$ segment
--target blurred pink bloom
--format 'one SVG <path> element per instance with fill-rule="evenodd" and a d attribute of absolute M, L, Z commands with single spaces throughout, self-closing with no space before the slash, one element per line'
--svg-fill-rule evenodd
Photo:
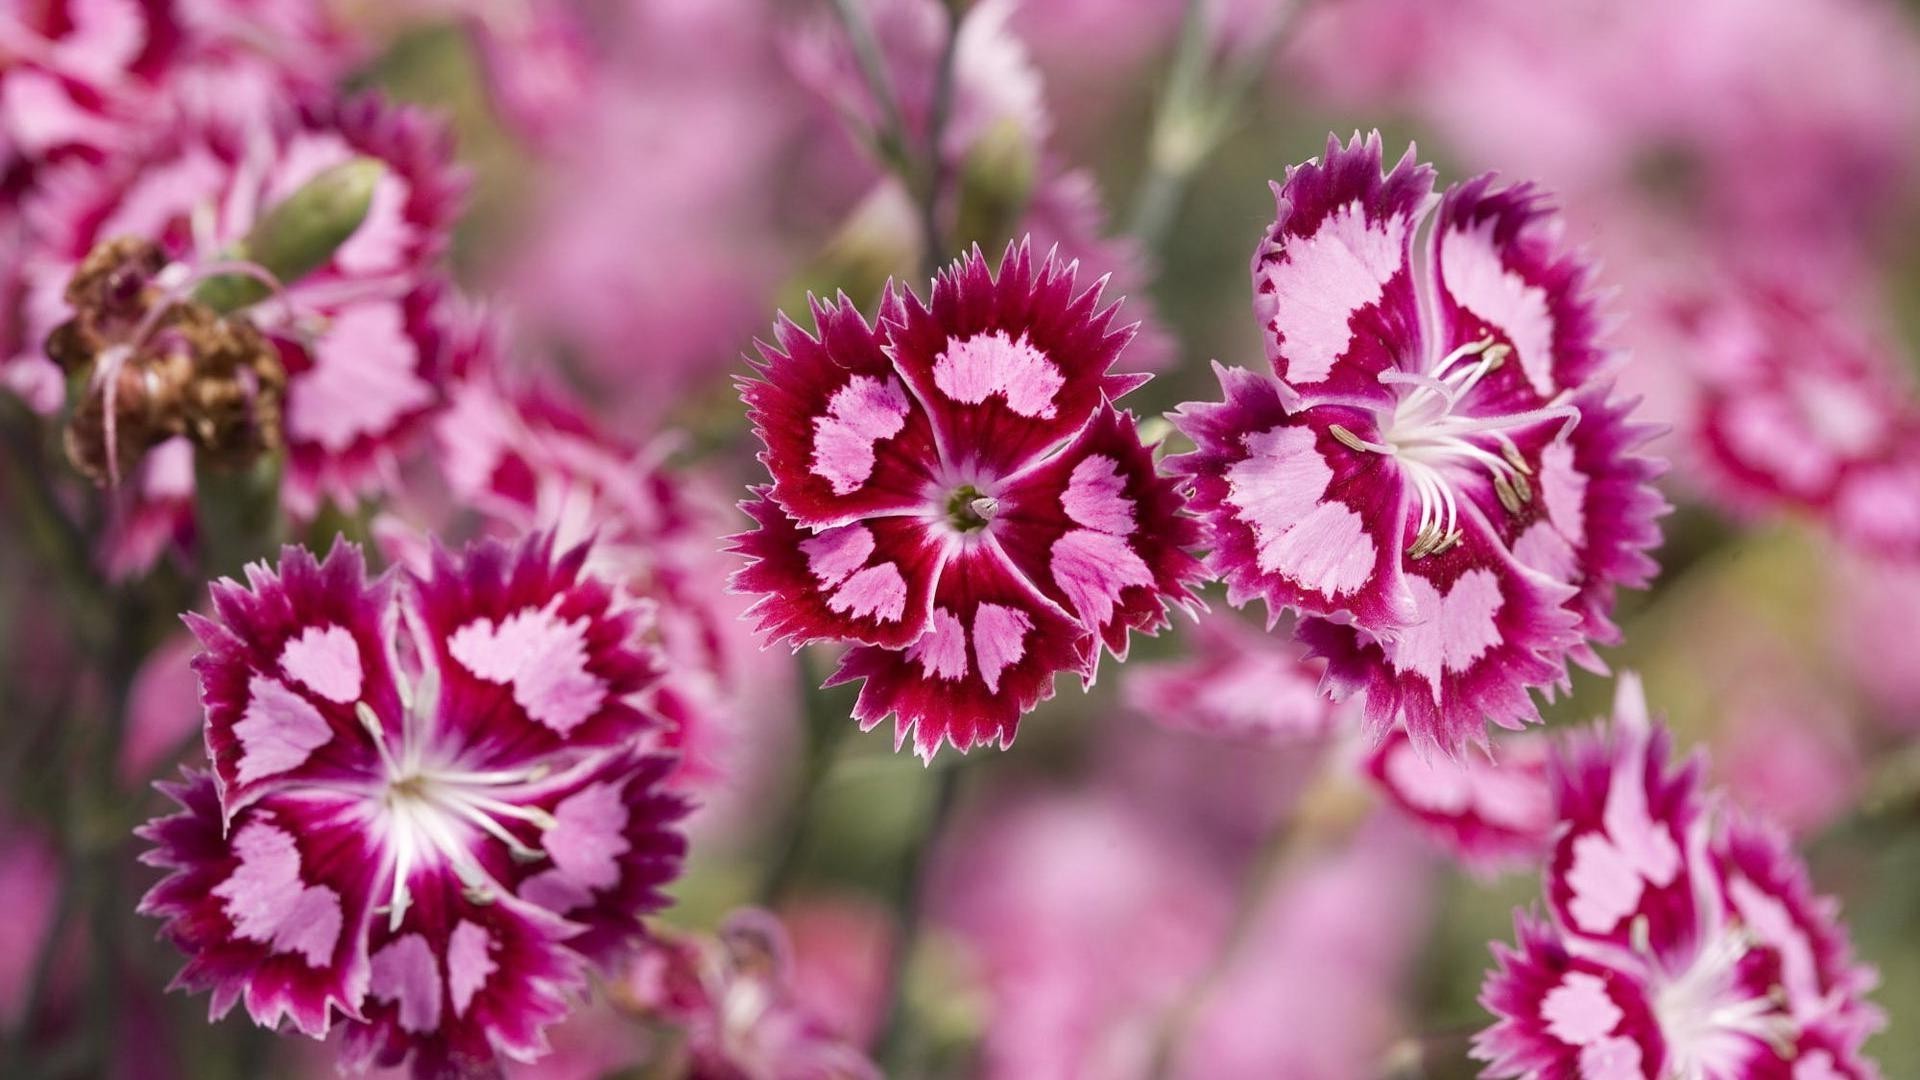
<path fill-rule="evenodd" d="M 809 896 L 785 909 L 780 916 L 791 938 L 792 984 L 796 999 L 805 1002 L 827 1028 L 841 1034 L 850 1045 L 869 1046 L 878 1034 L 889 1004 L 889 977 L 896 930 L 891 910 L 873 901 L 849 895 L 821 897 Z"/>
<path fill-rule="evenodd" d="M 191 664 L 199 645 L 190 634 L 180 633 L 171 637 L 151 653 L 141 667 L 131 689 L 126 730 L 119 749 L 117 771 L 122 784 L 137 791 L 158 774 L 173 771 L 170 767 L 189 747 L 197 749 L 197 740 L 189 741 L 200 729 L 203 718 L 198 682 Z"/>
<path fill-rule="evenodd" d="M 1494 740 L 1489 753 L 1468 749 L 1455 758 L 1422 749 L 1402 732 L 1394 732 L 1368 756 L 1365 771 L 1400 811 L 1417 823 L 1472 870 L 1488 874 L 1536 864 L 1547 849 L 1556 822 L 1546 772 L 1547 744 L 1545 736 L 1529 734 L 1503 736 Z"/>
<path fill-rule="evenodd" d="M 1855 557 L 1838 564 L 1832 616 L 1837 657 L 1868 696 L 1882 724 L 1904 733 L 1920 733 L 1920 664 L 1914 661 L 1913 643 L 1920 638 L 1920 567 Z"/>
<path fill-rule="evenodd" d="M 138 830 L 154 846 L 142 858 L 169 873 L 140 903 L 190 959 L 176 984 L 211 991 L 215 1019 L 243 1000 L 254 1022 L 324 1038 L 337 1016 L 347 1025 L 346 1060 L 391 1065 L 410 1060 L 415 1076 L 438 1077 L 494 1068 L 495 1055 L 531 1062 L 548 1049 L 542 1030 L 564 1015 L 590 961 L 610 968 L 625 957 L 643 932 L 636 916 L 665 906 L 659 887 L 677 874 L 685 843 L 675 828 L 687 805 L 659 787 L 671 763 L 638 750 L 633 738 L 654 722 L 627 702 L 659 675 L 652 657 L 631 645 L 639 615 L 607 585 L 581 575 L 584 548 L 556 556 L 550 539 L 534 538 L 514 549 L 483 542 L 458 558 L 439 552 L 430 575 L 367 582 L 358 549 L 339 544 L 325 562 L 289 547 L 276 570 L 255 563 L 247 587 L 228 579 L 213 586 L 213 617 L 188 617 L 206 652 L 194 662 L 203 684 L 211 771 L 162 787 L 180 809 Z"/>
<path fill-rule="evenodd" d="M 1768 687 L 1759 679 L 1754 687 L 1725 701 L 1723 722 L 1714 751 L 1717 770 L 1734 801 L 1753 814 L 1765 817 L 1797 837 L 1813 835 L 1854 807 L 1865 788 L 1867 776 L 1848 728 L 1848 717 L 1823 693 L 1810 688 Z"/>
<path fill-rule="evenodd" d="M 876 332 L 849 301 L 813 304 L 818 338 L 783 317 L 744 393 L 772 480 L 747 507 L 762 527 L 735 539 L 749 562 L 735 586 L 761 598 L 752 610 L 770 641 L 854 641 L 830 683 L 865 680 L 854 716 L 866 730 L 893 716 L 896 747 L 912 735 L 917 754 L 928 760 L 941 746 L 1010 745 L 1020 718 L 1052 694 L 1055 674 L 1073 670 L 1091 685 L 1102 647 L 1124 659 L 1132 630 L 1151 634 L 1166 625 L 1168 608 L 1191 606 L 1200 566 L 1185 550 L 1197 532 L 1128 415 L 1110 403 L 1147 379 L 1112 371 L 1131 334 L 1115 325 L 1115 306 L 1102 307 L 1099 287 L 1079 288 L 1070 267 L 1035 260 L 1025 244 L 1009 248 L 996 277 L 978 250 L 941 273 L 928 300 L 887 288 Z"/>
<path fill-rule="evenodd" d="M 1264 635 L 1231 613 L 1203 617 L 1189 636 L 1193 655 L 1183 660 L 1137 663 L 1122 674 L 1127 705 L 1169 730 L 1279 742 L 1312 742 L 1334 733 L 1345 710 L 1331 704 L 1318 692 L 1324 665 L 1304 659 L 1304 648 L 1292 641 Z"/>
<path fill-rule="evenodd" d="M 37 978 L 43 951 L 57 946 L 49 941 L 55 929 L 55 917 L 62 899 L 62 868 L 58 852 L 48 840 L 32 829 L 12 824 L 0 824 L 0 909 L 8 914 L 0 923 L 0 1025 L 11 1031 L 23 1022 L 33 980 Z"/>
<path fill-rule="evenodd" d="M 1740 1078 L 1770 1076 L 1876 1077 L 1878 1071 L 1860 1054 L 1863 1041 L 1885 1021 L 1863 997 L 1875 982 L 1872 970 L 1855 962 L 1834 902 L 1814 895 L 1802 866 L 1779 831 L 1712 807 L 1702 793 L 1698 758 L 1675 770 L 1667 763 L 1669 735 L 1649 719 L 1637 679 L 1621 680 L 1613 724 L 1572 738 L 1552 759 L 1556 809 L 1562 824 L 1546 879 L 1549 919 L 1522 912 L 1517 917 L 1518 948 L 1495 945 L 1496 967 L 1484 983 L 1482 1002 L 1499 1020 L 1477 1038 L 1474 1053 L 1495 1077 L 1571 1076 Z"/>
<path fill-rule="evenodd" d="M 879 1072 L 863 1054 L 823 1023 L 794 987 L 789 941 L 779 921 L 764 911 L 743 908 L 730 915 L 714 937 L 664 936 L 656 938 L 633 966 L 621 989 L 632 1005 L 657 1018 L 682 1027 L 687 1035 L 688 1075 L 713 1080 L 878 1080 Z"/>
<path fill-rule="evenodd" d="M 1739 511 L 1771 511 L 1790 508 L 1812 513 L 1848 542 L 1873 553 L 1904 559 L 1920 558 L 1920 401 L 1899 363 L 1841 312 L 1779 288 L 1735 288 L 1716 296 L 1677 303 L 1669 315 L 1691 344 L 1690 359 L 1699 384 L 1692 426 L 1695 469 L 1708 494 Z"/>
<path fill-rule="evenodd" d="M 1433 172 L 1408 154 L 1386 171 L 1378 133 L 1343 145 L 1330 137 L 1324 157 L 1294 167 L 1275 189 L 1278 216 L 1253 260 L 1254 305 L 1273 373 L 1216 367 L 1226 400 L 1185 404 L 1174 419 L 1198 449 L 1170 460 L 1214 534 L 1208 567 L 1225 578 L 1230 602 L 1299 612 L 1298 634 L 1326 664 L 1336 698 L 1365 690 L 1365 723 L 1377 738 L 1401 723 L 1419 744 L 1448 751 L 1484 738 L 1487 722 L 1515 729 L 1539 717 L 1529 691 L 1567 685 L 1567 660 L 1599 668 L 1592 646 L 1619 640 L 1609 615 L 1617 585 L 1643 586 L 1657 569 L 1648 556 L 1665 503 L 1649 483 L 1661 466 L 1635 452 L 1652 430 L 1630 419 L 1631 403 L 1611 397 L 1613 356 L 1603 342 L 1590 265 L 1561 246 L 1559 220 L 1532 184 L 1498 185 L 1489 174 L 1451 187 L 1437 200 L 1429 241 L 1415 256 L 1414 237 L 1434 209 Z"/>
<path fill-rule="evenodd" d="M 977 964 L 990 1000 L 978 1075 L 991 1080 L 1144 1076 L 1163 1011 L 1175 1004 L 1211 964 L 1228 925 L 1232 882 L 1216 862 L 1200 857 L 1182 831 L 1165 827 L 1143 804 L 1093 795 L 1025 801 L 993 800 L 991 811 L 955 830 L 944 846 L 932 895 L 938 923 L 959 937 Z"/>
<path fill-rule="evenodd" d="M 1176 1058 L 1174 1076 L 1196 1080 L 1338 1080 L 1379 1074 L 1390 1041 L 1405 1028 L 1398 1006 L 1424 941 L 1431 912 L 1431 870 L 1413 837 L 1390 821 L 1375 821 L 1335 850 L 1305 860 L 1274 889 L 1220 982 L 1202 1005 Z"/>

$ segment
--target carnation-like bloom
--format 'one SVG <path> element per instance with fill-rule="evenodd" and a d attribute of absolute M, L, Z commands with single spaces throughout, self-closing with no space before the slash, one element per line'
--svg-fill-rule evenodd
<path fill-rule="evenodd" d="M 1718 297 L 1676 304 L 1669 314 L 1689 345 L 1698 382 L 1693 446 L 1709 493 L 1739 511 L 1799 509 L 1822 519 L 1842 539 L 1874 554 L 1906 560 L 1920 558 L 1920 401 L 1897 358 L 1839 313 L 1783 288 L 1754 286 L 1728 290 Z"/>
<path fill-rule="evenodd" d="M 741 909 L 731 914 L 713 937 L 663 937 L 652 943 L 613 992 L 625 1007 L 683 1028 L 693 1077 L 779 1078 L 783 1080 L 877 1080 L 880 1074 L 871 1061 L 826 1023 L 795 992 L 789 935 L 776 917 L 760 909 Z"/>
<path fill-rule="evenodd" d="M 1539 716 L 1528 690 L 1565 684 L 1568 657 L 1597 668 L 1589 643 L 1618 639 L 1608 617 L 1617 584 L 1643 585 L 1656 568 L 1646 556 L 1663 503 L 1648 483 L 1658 469 L 1631 451 L 1652 433 L 1609 398 L 1608 367 L 1585 261 L 1560 250 L 1557 221 L 1536 189 L 1483 176 L 1433 196 L 1434 173 L 1408 154 L 1388 172 L 1377 135 L 1345 145 L 1330 139 L 1325 157 L 1293 168 L 1277 190 L 1278 218 L 1253 258 L 1253 293 L 1273 374 L 1219 368 L 1225 401 L 1187 404 L 1175 419 L 1198 449 L 1168 463 L 1190 480 L 1194 508 L 1213 528 L 1211 567 L 1225 578 L 1233 604 L 1262 598 L 1274 615 L 1290 607 L 1303 615 L 1296 632 L 1322 657 L 1338 694 L 1365 690 L 1367 724 L 1379 736 L 1402 720 L 1417 743 L 1451 749 L 1484 736 L 1484 720 L 1515 728 Z M 1415 237 L 1432 212 L 1428 241 L 1415 259 Z"/>
<path fill-rule="evenodd" d="M 1517 918 L 1518 947 L 1495 946 L 1497 967 L 1487 978 L 1480 1000 L 1500 1019 L 1476 1039 L 1474 1052 L 1493 1077 L 1579 1077 L 1583 1080 L 1751 1080 L 1762 1077 L 1869 1078 L 1879 1073 L 1861 1054 L 1862 1044 L 1884 1021 L 1864 997 L 1875 975 L 1854 960 L 1834 902 L 1814 895 L 1803 866 L 1780 831 L 1732 813 L 1702 796 L 1699 759 L 1673 769 L 1668 762 L 1668 734 L 1650 722 L 1638 682 L 1629 675 L 1621 679 L 1613 726 L 1570 741 L 1555 752 L 1549 768 L 1560 827 L 1546 875 L 1547 918 L 1522 911 Z"/>
<path fill-rule="evenodd" d="M 763 596 L 753 611 L 773 640 L 856 642 L 831 681 L 865 680 L 854 714 L 866 730 L 895 713 L 897 745 L 913 732 L 916 751 L 929 760 L 944 740 L 958 748 L 1011 742 L 1019 717 L 1051 694 L 1055 673 L 1072 670 L 1092 682 L 1101 645 L 1124 658 L 1130 630 L 1158 631 L 1169 604 L 1189 604 L 1200 565 L 1184 551 L 1196 532 L 1172 483 L 1158 474 L 1152 451 L 1141 443 L 1132 417 L 1110 404 L 1147 378 L 1110 372 L 1131 332 L 1114 326 L 1115 306 L 1100 307 L 1100 286 L 1077 291 L 1074 266 L 1033 260 L 1024 244 L 1009 248 L 996 278 L 978 249 L 938 276 L 928 302 L 888 285 L 875 331 L 848 300 L 814 304 L 817 339 L 783 317 L 773 345 L 762 345 L 761 377 L 743 387 L 773 481 L 746 507 L 762 528 L 738 538 L 738 549 L 754 561 L 736 577 L 737 588 Z"/>
<path fill-rule="evenodd" d="M 1546 740 L 1536 732 L 1493 740 L 1494 755 L 1467 752 L 1456 758 L 1429 753 L 1397 730 L 1371 752 L 1363 765 L 1367 775 L 1402 813 L 1421 824 L 1429 834 L 1473 871 L 1486 874 L 1533 864 L 1546 852 L 1556 822 L 1546 774 Z"/>
<path fill-rule="evenodd" d="M 567 1012 L 566 994 L 582 985 L 584 963 L 619 960 L 641 933 L 639 917 L 665 904 L 657 889 L 676 873 L 684 845 L 674 826 L 687 807 L 659 789 L 672 761 L 640 751 L 634 741 L 653 721 L 629 702 L 659 676 L 652 657 L 631 645 L 640 616 L 631 601 L 581 572 L 585 547 L 559 555 L 539 537 L 515 548 L 485 542 L 458 558 L 440 552 L 428 577 L 366 581 L 359 549 L 340 543 L 324 562 L 289 547 L 276 570 L 250 566 L 247 586 L 228 580 L 214 586 L 212 617 L 188 617 L 206 652 L 198 658 L 212 770 L 163 787 L 182 809 L 139 830 L 154 846 L 144 860 L 171 871 L 141 902 L 189 958 L 176 984 L 209 991 L 216 1019 L 242 1000 L 255 1022 L 324 1037 L 336 1018 L 346 1021 L 348 1060 L 393 1065 L 410 1056 L 416 1076 L 454 1076 L 491 1067 L 497 1054 L 527 1062 L 545 1051 L 544 1028 Z"/>
<path fill-rule="evenodd" d="M 1281 744 L 1310 742 L 1327 736 L 1339 728 L 1345 710 L 1328 702 L 1319 691 L 1323 665 L 1305 659 L 1297 641 L 1275 639 L 1231 614 L 1204 617 L 1192 635 L 1192 655 L 1184 659 L 1132 665 L 1123 675 L 1124 697 L 1130 707 L 1165 728 L 1232 739 L 1250 739 Z"/>

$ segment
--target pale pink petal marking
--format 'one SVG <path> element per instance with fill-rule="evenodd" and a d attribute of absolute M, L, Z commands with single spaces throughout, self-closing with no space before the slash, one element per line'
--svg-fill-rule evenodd
<path fill-rule="evenodd" d="M 369 994 L 382 1001 L 398 1003 L 398 1022 L 401 1029 L 415 1033 L 427 1033 L 439 1028 L 442 1004 L 441 977 L 438 961 L 422 934 L 409 933 L 392 942 L 371 956 Z"/>
<path fill-rule="evenodd" d="M 1578 554 L 1558 528 L 1550 521 L 1537 521 L 1526 529 L 1514 544 L 1513 553 L 1521 563 L 1557 581 L 1571 584 L 1580 568 Z"/>
<path fill-rule="evenodd" d="M 556 867 L 574 881 L 592 890 L 605 890 L 619 881 L 618 857 L 628 851 L 631 845 L 624 833 L 630 814 L 616 784 L 598 783 L 569 796 L 558 804 L 553 812 L 557 825 L 544 834 L 543 847 Z"/>
<path fill-rule="evenodd" d="M 233 729 L 242 746 L 242 755 L 237 768 L 237 782 L 244 784 L 293 769 L 304 763 L 314 751 L 331 740 L 332 732 L 326 720 L 312 703 L 277 680 L 267 676 L 256 674 L 249 681 L 249 701 L 241 719 Z"/>
<path fill-rule="evenodd" d="M 1728 892 L 1735 908 L 1752 933 L 1763 943 L 1775 949 L 1781 960 L 1781 980 L 1794 1015 L 1806 1015 L 1820 1009 L 1823 1000 L 1817 961 L 1809 938 L 1780 899 L 1763 891 L 1743 876 L 1731 880 Z"/>
<path fill-rule="evenodd" d="M 975 612 L 972 636 L 975 657 L 980 669 L 980 673 L 990 692 L 997 694 L 1001 676 L 1007 669 L 1017 663 L 1025 652 L 1024 635 L 1033 628 L 1030 618 L 1021 610 L 1003 605 L 982 602 Z"/>
<path fill-rule="evenodd" d="M 335 315 L 314 347 L 315 367 L 291 380 L 286 399 L 286 429 L 291 441 L 315 443 L 330 453 L 342 453 L 363 436 L 378 438 L 391 432 L 401 417 L 434 402 L 435 389 L 416 374 L 418 350 L 406 331 L 399 303 L 383 302 L 359 304 Z"/>
<path fill-rule="evenodd" d="M 852 524 L 826 530 L 801 542 L 800 549 L 807 556 L 809 572 L 826 588 L 834 587 L 865 564 L 875 549 L 875 541 L 869 529 L 864 525 Z"/>
<path fill-rule="evenodd" d="M 1125 588 L 1133 586 L 1152 586 L 1154 578 L 1150 569 L 1122 538 L 1091 529 L 1076 529 L 1057 540 L 1052 549 L 1050 567 L 1053 578 L 1078 613 L 1093 626 L 1103 626 L 1112 619 L 1115 605 Z"/>
<path fill-rule="evenodd" d="M 491 940 L 484 928 L 463 920 L 455 928 L 450 938 L 447 957 L 448 967 L 448 984 L 456 1017 L 464 1015 L 474 996 L 498 967 L 490 956 Z"/>
<path fill-rule="evenodd" d="M 934 608 L 930 627 L 908 650 L 908 659 L 917 659 L 926 675 L 952 681 L 964 678 L 968 670 L 965 629 L 960 619 L 946 608 Z"/>
<path fill-rule="evenodd" d="M 1546 1021 L 1547 1031 L 1562 1042 L 1576 1046 L 1586 1046 L 1614 1032 L 1625 1014 L 1607 995 L 1605 982 L 1590 972 L 1568 972 L 1557 987 L 1544 996 L 1541 1007 L 1541 1016 Z"/>
<path fill-rule="evenodd" d="M 1644 882 L 1628 859 L 1602 835 L 1588 834 L 1576 838 L 1573 845 L 1573 862 L 1566 876 L 1567 884 L 1573 895 L 1568 907 L 1575 922 L 1586 932 L 1601 933 L 1610 931 L 1637 908 L 1644 892 Z"/>
<path fill-rule="evenodd" d="M 448 641 L 449 652 L 456 660 L 483 680 L 512 685 L 514 699 L 531 717 L 563 736 L 595 714 L 606 700 L 606 684 L 587 670 L 586 618 L 563 623 L 551 609 L 528 609 L 507 618 L 497 628 L 491 619 L 481 618 L 456 631 Z"/>
<path fill-rule="evenodd" d="M 814 442 L 811 470 L 829 482 L 836 495 L 847 495 L 859 489 L 870 478 L 876 462 L 874 444 L 899 433 L 904 428 L 910 408 L 905 392 L 896 379 L 881 380 L 858 374 L 829 399 L 827 416 L 814 417 Z"/>
<path fill-rule="evenodd" d="M 1621 1035 L 1605 1038 L 1582 1049 L 1579 1063 L 1581 1080 L 1644 1080 L 1645 1074 L 1642 1068 L 1642 1052 L 1638 1044 L 1628 1036 Z"/>
<path fill-rule="evenodd" d="M 237 937 L 267 944 L 275 952 L 300 954 L 310 967 L 323 967 L 331 957 L 343 926 L 339 895 L 327 886 L 307 885 L 300 879 L 301 856 L 290 833 L 256 820 L 239 830 L 232 845 L 240 864 L 231 877 L 210 891 L 222 900 Z"/>
<path fill-rule="evenodd" d="M 1360 202 L 1354 201 L 1328 215 L 1312 236 L 1286 240 L 1283 260 L 1265 264 L 1262 270 L 1271 288 L 1265 295 L 1273 310 L 1272 321 L 1284 338 L 1285 378 L 1290 383 L 1315 383 L 1325 380 L 1352 340 L 1351 315 L 1380 299 L 1385 284 L 1401 266 L 1407 221 L 1398 214 L 1377 225 L 1369 223 Z"/>
<path fill-rule="evenodd" d="M 363 675 L 357 642 L 345 628 L 330 625 L 325 627 L 310 627 L 286 643 L 280 658 L 280 665 L 286 673 L 326 699 L 341 704 L 358 700 L 362 689 Z"/>
<path fill-rule="evenodd" d="M 1004 397 L 1010 410 L 1023 417 L 1049 419 L 1056 415 L 1054 396 L 1065 384 L 1064 376 L 1044 353 L 1030 344 L 1023 335 L 1016 341 L 1000 330 L 961 339 L 950 337 L 947 348 L 934 363 L 933 373 L 936 386 L 950 398 L 965 404 L 979 404 L 996 393 Z"/>
<path fill-rule="evenodd" d="M 1249 456 L 1227 469 L 1228 501 L 1254 532 L 1258 563 L 1263 571 L 1282 574 L 1331 599 L 1360 589 L 1373 569 L 1376 551 L 1359 515 L 1338 502 L 1321 502 L 1334 474 L 1315 446 L 1315 436 L 1309 429 L 1284 427 L 1247 435 L 1245 442 Z"/>
<path fill-rule="evenodd" d="M 1548 446 L 1542 453 L 1541 486 L 1549 520 L 1571 544 L 1580 545 L 1586 541 L 1585 500 L 1589 479 L 1575 468 L 1573 447 L 1562 441 Z"/>
<path fill-rule="evenodd" d="M 1457 227 L 1448 234 L 1441 248 L 1441 270 L 1447 289 L 1460 304 L 1506 333 L 1534 390 L 1545 397 L 1553 392 L 1552 349 L 1554 326 L 1545 291 L 1507 269 L 1493 240 L 1494 220 L 1488 219 L 1469 229 Z"/>
<path fill-rule="evenodd" d="M 899 621 L 903 615 L 908 590 L 904 579 L 894 563 L 884 563 L 858 572 L 848 579 L 828 600 L 828 608 L 838 614 L 851 614 L 857 618 L 871 618 L 877 616 L 885 622 Z"/>
<path fill-rule="evenodd" d="M 1129 536 L 1135 529 L 1133 501 L 1124 494 L 1125 482 L 1114 459 L 1104 455 L 1091 455 L 1075 465 L 1062 500 L 1063 510 L 1076 524 L 1118 536 Z"/>
<path fill-rule="evenodd" d="M 1382 644 L 1395 670 L 1415 672 L 1430 684 L 1436 702 L 1440 701 L 1442 672 L 1462 672 L 1501 639 L 1495 618 L 1504 603 L 1496 576 L 1490 571 L 1477 567 L 1462 574 L 1443 597 L 1429 579 L 1411 574 L 1407 582 L 1415 603 L 1415 619 L 1397 639 Z"/>
<path fill-rule="evenodd" d="M 1846 1075 L 1837 1068 L 1831 1053 L 1825 1050 L 1817 1050 L 1811 1053 L 1803 1055 L 1794 1062 L 1792 1080 L 1846 1080 Z"/>

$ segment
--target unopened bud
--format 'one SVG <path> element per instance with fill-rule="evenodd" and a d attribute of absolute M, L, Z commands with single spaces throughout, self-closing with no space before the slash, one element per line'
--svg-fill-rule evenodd
<path fill-rule="evenodd" d="M 324 170 L 260 217 L 245 238 L 229 254 L 231 258 L 258 266 L 282 284 L 291 283 L 325 265 L 366 219 L 377 183 L 386 170 L 382 161 L 362 156 Z M 244 274 L 210 276 L 195 290 L 195 298 L 221 314 L 260 302 L 269 295 L 269 285 L 260 278 Z"/>
<path fill-rule="evenodd" d="M 975 243 L 995 249 L 1011 238 L 1031 199 L 1036 169 L 1036 156 L 1032 136 L 1019 123 L 1008 118 L 986 130 L 967 152 L 961 169 L 956 238 L 962 246 Z"/>

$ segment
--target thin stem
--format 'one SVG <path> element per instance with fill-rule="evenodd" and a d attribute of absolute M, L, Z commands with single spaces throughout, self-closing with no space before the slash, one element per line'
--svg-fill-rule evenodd
<path fill-rule="evenodd" d="M 899 931 L 891 957 L 888 983 L 892 997 L 878 1043 L 878 1058 L 888 1075 L 914 1075 L 909 1058 L 916 1052 L 917 1037 L 908 1000 L 912 961 L 919 945 L 924 922 L 923 904 L 928 875 L 928 855 L 938 845 L 958 800 L 961 767 L 932 768 L 933 786 L 918 842 L 908 848 L 898 887 Z"/>
<path fill-rule="evenodd" d="M 837 15 L 848 35 L 856 62 L 880 113 L 880 128 L 874 135 L 876 145 L 884 156 L 897 166 L 903 162 L 906 130 L 901 108 L 887 72 L 882 54 L 858 0 L 831 0 Z"/>
<path fill-rule="evenodd" d="M 946 245 L 939 219 L 939 208 L 946 184 L 948 169 L 942 144 L 952 109 L 962 14 L 959 0 L 947 0 L 942 6 L 946 14 L 945 39 L 943 43 L 931 107 L 925 152 L 927 156 L 926 183 L 920 197 L 923 255 L 923 268 L 929 277 L 936 274 L 946 252 Z"/>

